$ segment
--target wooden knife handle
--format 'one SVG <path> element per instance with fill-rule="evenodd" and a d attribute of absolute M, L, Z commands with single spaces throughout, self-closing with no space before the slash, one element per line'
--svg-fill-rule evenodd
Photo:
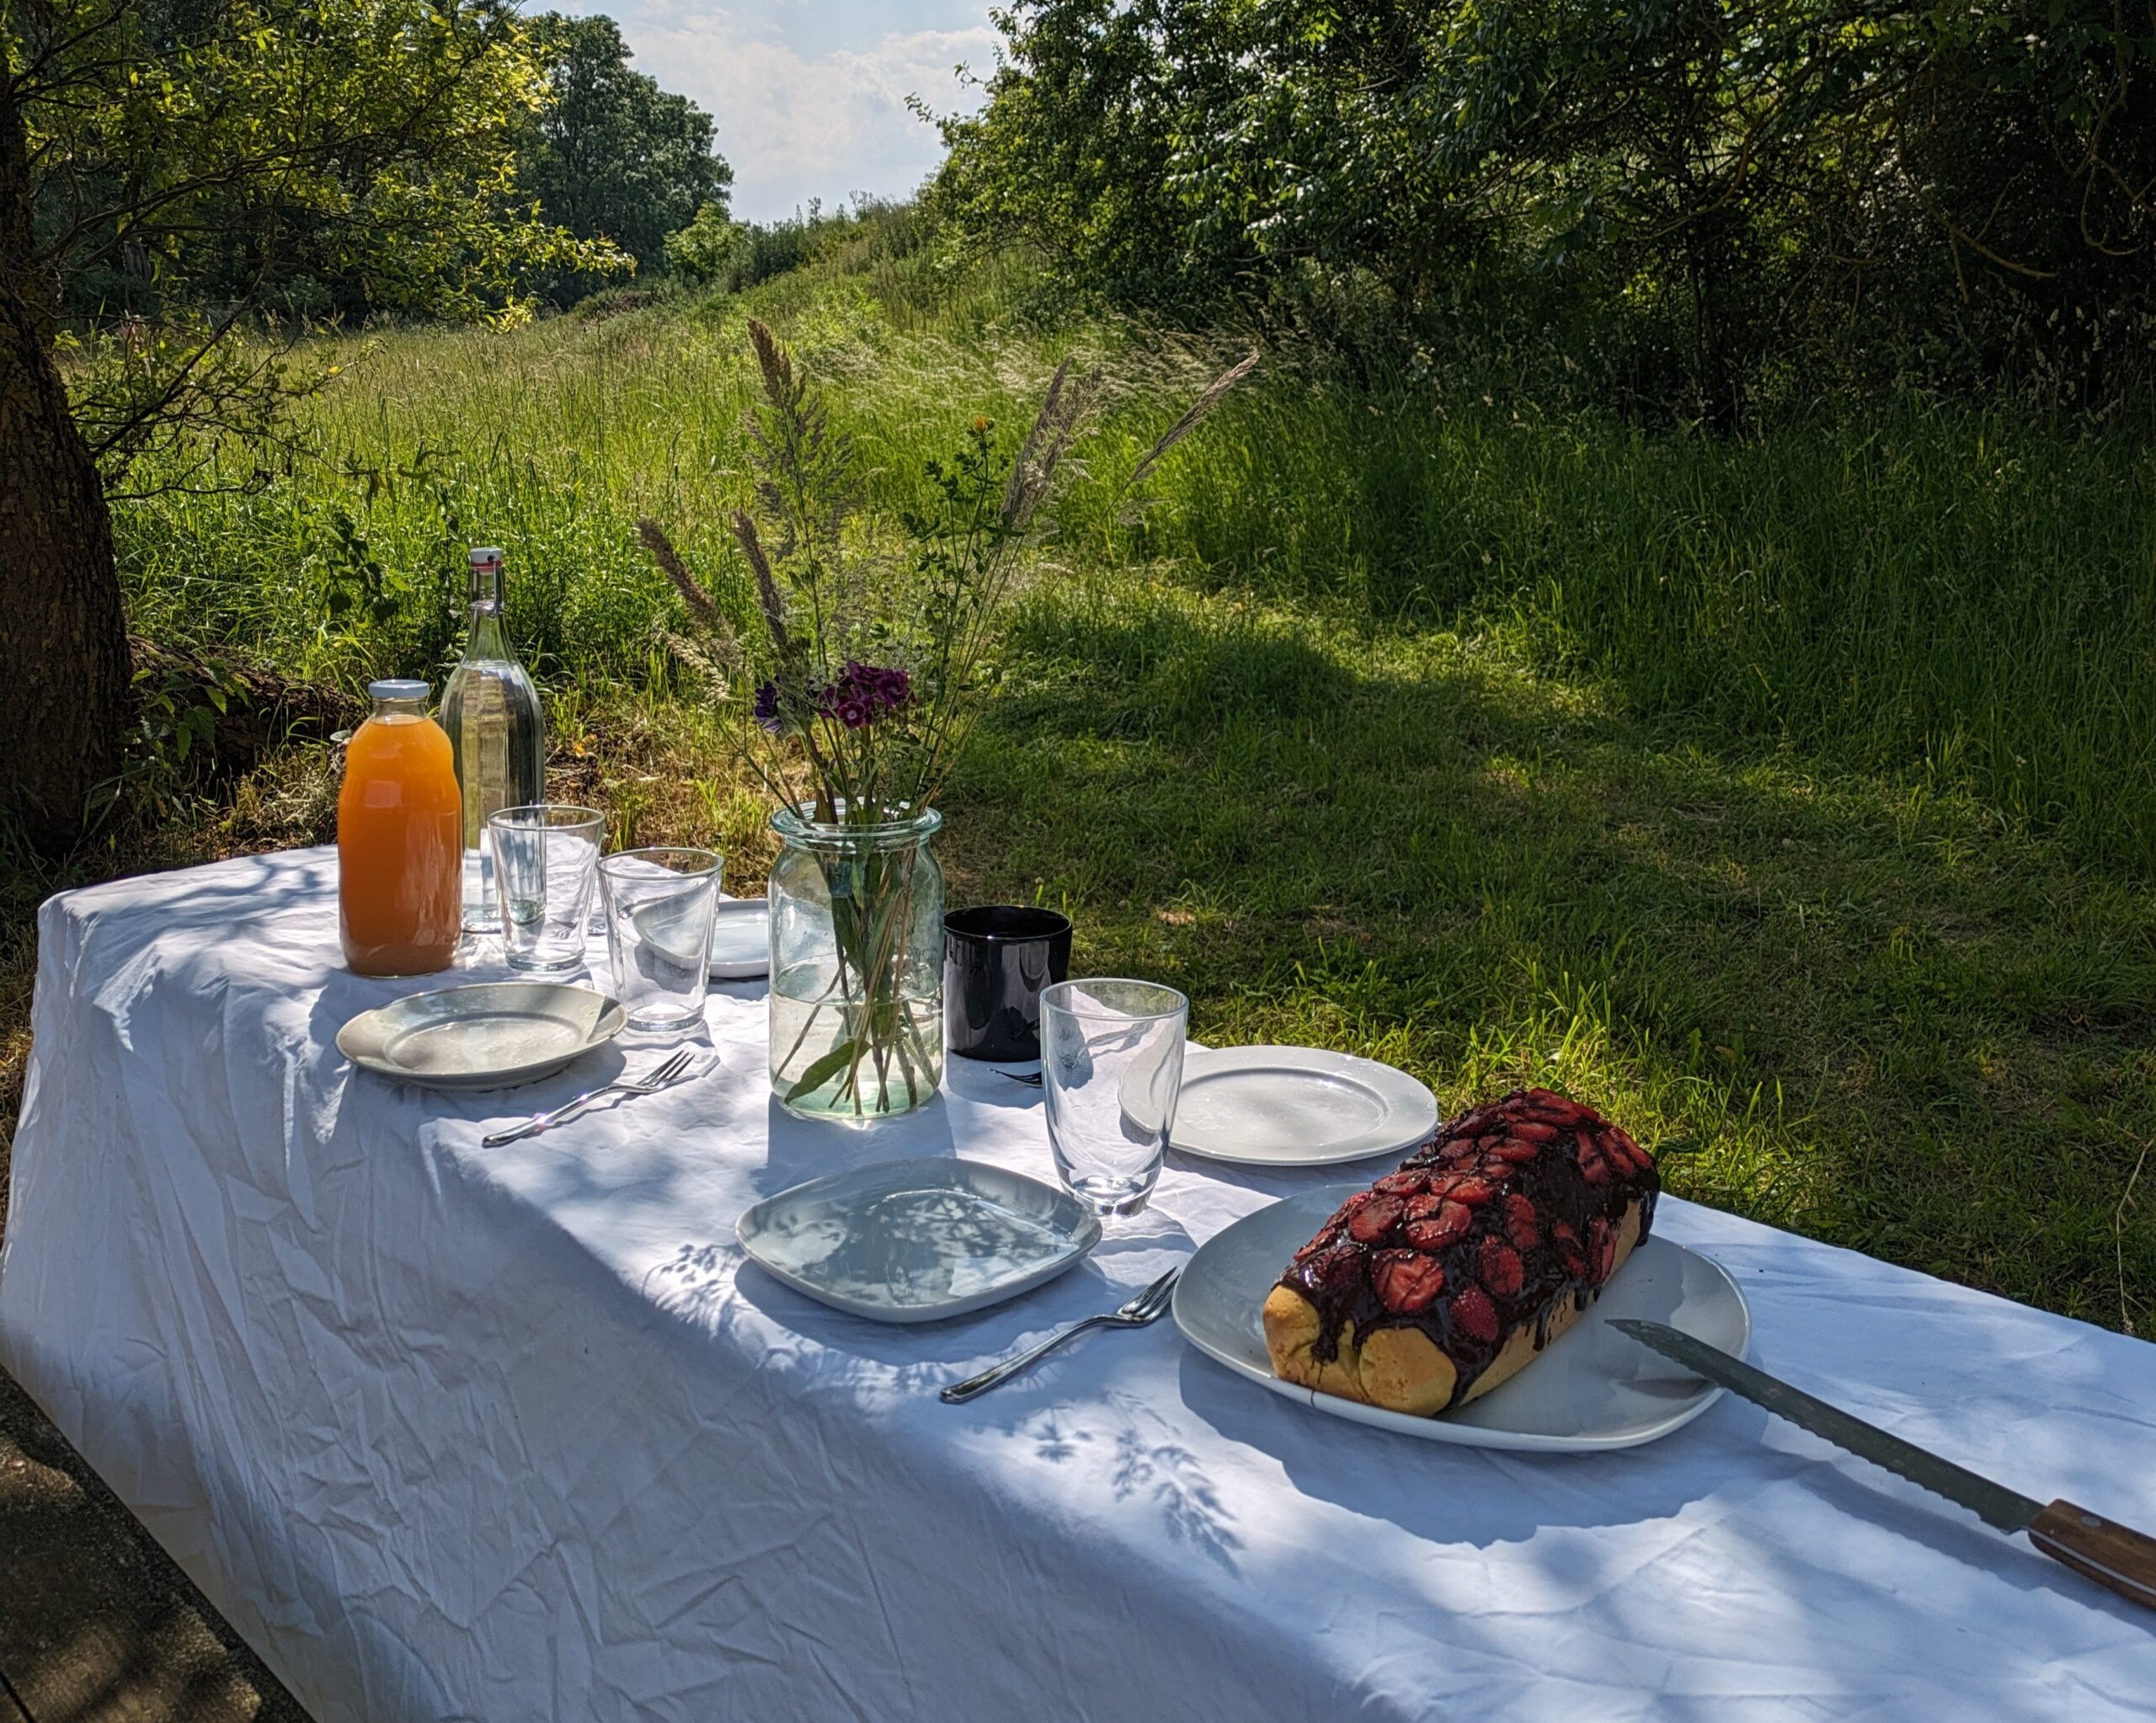
<path fill-rule="evenodd" d="M 2135 1603 L 2156 1609 L 2156 1539 L 2109 1520 L 2061 1498 L 2041 1511 L 2025 1528 L 2038 1550 Z"/>

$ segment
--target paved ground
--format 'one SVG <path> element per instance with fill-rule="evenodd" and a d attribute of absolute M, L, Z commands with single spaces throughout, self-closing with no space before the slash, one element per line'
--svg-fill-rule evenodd
<path fill-rule="evenodd" d="M 307 1723 L 307 1715 L 108 1490 L 12 1379 L 0 1370 L 0 1723 Z"/>

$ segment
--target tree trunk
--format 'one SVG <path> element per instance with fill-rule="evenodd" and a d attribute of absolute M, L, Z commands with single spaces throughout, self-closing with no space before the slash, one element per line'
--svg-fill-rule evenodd
<path fill-rule="evenodd" d="M 81 834 L 89 794 L 118 771 L 129 685 L 128 646 L 109 522 L 100 476 L 72 417 L 53 353 L 54 307 L 32 249 L 29 170 L 24 124 L 3 67 L 0 67 L 0 804 L 40 851 L 59 854 Z"/>

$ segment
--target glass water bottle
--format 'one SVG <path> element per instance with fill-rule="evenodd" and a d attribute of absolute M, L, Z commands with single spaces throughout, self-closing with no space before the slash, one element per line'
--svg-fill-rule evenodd
<path fill-rule="evenodd" d="M 446 683 L 440 716 L 454 751 L 456 776 L 462 799 L 462 926 L 467 932 L 496 932 L 501 926 L 488 837 L 488 818 L 504 808 L 543 802 L 545 748 L 542 713 L 536 687 L 508 642 L 503 622 L 503 552 L 497 547 L 474 547 L 469 551 L 469 632 L 465 653 Z"/>

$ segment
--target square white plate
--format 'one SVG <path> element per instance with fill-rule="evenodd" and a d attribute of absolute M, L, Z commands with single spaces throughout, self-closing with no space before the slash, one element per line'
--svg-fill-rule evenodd
<path fill-rule="evenodd" d="M 737 1221 L 737 1235 L 747 1253 L 773 1276 L 810 1297 L 850 1313 L 887 1322 L 921 1322 L 974 1312 L 1032 1289 L 1070 1268 L 1099 1241 L 1101 1224 L 1087 1208 L 1062 1190 L 998 1167 L 954 1159 L 931 1158 L 861 1166 L 804 1183 L 756 1203 Z"/>
<path fill-rule="evenodd" d="M 1678 1244 L 1652 1235 L 1634 1251 L 1586 1312 L 1538 1358 L 1503 1384 L 1460 1410 L 1428 1418 L 1377 1408 L 1283 1380 L 1273 1374 L 1260 1317 L 1263 1301 L 1294 1256 L 1339 1205 L 1364 1186 L 1344 1185 L 1302 1193 L 1249 1215 L 1211 1239 L 1195 1254 L 1177 1284 L 1172 1313 L 1182 1334 L 1207 1355 L 1278 1394 L 1342 1418 L 1429 1440 L 1517 1450 L 1593 1451 L 1636 1446 L 1669 1433 L 1699 1416 L 1721 1392 L 1606 1325 L 1614 1315 L 1664 1322 L 1741 1358 L 1749 1342 L 1749 1311 L 1736 1283 L 1719 1265 Z"/>

